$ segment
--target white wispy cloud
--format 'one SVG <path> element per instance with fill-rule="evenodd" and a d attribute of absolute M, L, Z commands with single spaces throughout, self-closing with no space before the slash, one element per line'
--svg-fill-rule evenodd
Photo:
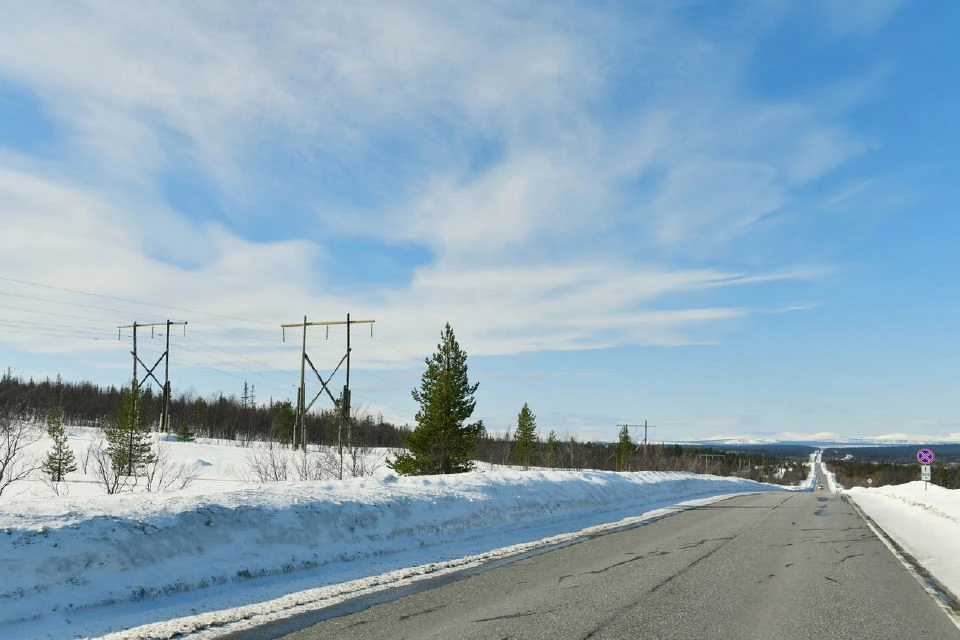
<path fill-rule="evenodd" d="M 494 354 L 635 344 L 677 345 L 703 342 L 697 328 L 735 322 L 756 311 L 740 304 L 657 305 L 669 296 L 818 276 L 812 267 L 771 262 L 746 275 L 700 259 L 701 268 L 689 268 L 690 257 L 749 234 L 765 217 L 787 214 L 803 188 L 856 156 L 870 145 L 810 103 L 762 100 L 737 89 L 749 48 L 697 33 L 667 8 L 651 2 L 620 14 L 580 5 L 402 3 L 368 1 L 357 3 L 288 3 L 275 7 L 244 3 L 175 3 L 146 5 L 30 3 L 16 9 L 16 20 L 0 21 L 0 76 L 38 97 L 48 115 L 68 131 L 53 159 L 24 162 L 11 154 L 0 155 L 2 271 L 29 279 L 265 322 L 296 319 L 301 310 L 355 309 L 383 318 L 388 338 L 412 354 L 431 348 L 436 328 L 449 319 L 474 339 L 478 353 Z M 334 242 L 410 242 L 430 249 L 430 258 L 401 285 L 337 287 L 315 266 Z M 226 202 L 224 221 L 195 220 L 164 201 L 162 176 L 192 166 Z M 245 206 L 292 183 L 302 192 L 288 195 L 317 218 L 292 224 L 280 208 Z M 329 206 L 327 188 L 344 176 L 354 177 L 356 201 L 374 193 L 375 204 Z M 270 222 L 272 240 L 263 240 L 233 224 L 245 215 Z M 774 300 L 762 306 L 791 309 L 791 301 Z M 619 96 L 624 83 L 636 83 L 629 96 Z"/>

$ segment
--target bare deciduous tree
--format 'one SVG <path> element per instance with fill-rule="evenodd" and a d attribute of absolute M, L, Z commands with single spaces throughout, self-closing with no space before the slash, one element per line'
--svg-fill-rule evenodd
<path fill-rule="evenodd" d="M 27 448 L 39 439 L 39 431 L 29 425 L 27 421 L 21 418 L 15 410 L 14 403 L 0 397 L 0 494 L 14 482 L 25 479 L 39 467 L 38 461 L 28 456 Z"/>
<path fill-rule="evenodd" d="M 105 436 L 101 435 L 92 442 L 88 450 L 86 459 L 84 463 L 85 472 L 89 463 L 92 467 L 92 472 L 96 480 L 105 490 L 108 495 L 113 495 L 129 487 L 131 491 L 136 482 L 136 476 L 121 476 L 114 467 L 113 462 L 110 456 Z"/>

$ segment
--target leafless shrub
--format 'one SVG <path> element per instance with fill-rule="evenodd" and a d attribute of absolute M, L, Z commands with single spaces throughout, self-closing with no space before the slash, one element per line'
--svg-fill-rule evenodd
<path fill-rule="evenodd" d="M 347 451 L 347 469 L 351 477 L 355 478 L 360 477 L 371 476 L 379 469 L 386 465 L 387 457 L 387 453 L 382 450 L 376 453 L 372 448 L 362 445 L 351 445 Z"/>
<path fill-rule="evenodd" d="M 49 487 L 56 496 L 65 495 L 69 495 L 69 483 L 62 480 L 55 480 L 46 474 L 42 474 L 42 479 L 45 485 Z"/>
<path fill-rule="evenodd" d="M 251 447 L 245 458 L 245 466 L 255 479 L 263 483 L 288 481 L 291 473 L 292 461 L 291 452 L 276 443 L 269 442 L 266 447 Z"/>
<path fill-rule="evenodd" d="M 306 451 L 301 451 L 293 457 L 292 462 L 293 471 L 295 479 L 301 481 L 317 481 L 323 479 L 325 466 L 322 456 L 318 455 L 312 455 Z"/>
<path fill-rule="evenodd" d="M 88 474 L 92 459 L 93 455 L 93 442 L 91 445 L 87 447 L 83 458 L 81 462 L 81 469 L 84 474 Z"/>
<path fill-rule="evenodd" d="M 350 427 L 346 432 L 347 438 L 338 451 L 338 473 L 336 477 L 342 480 L 344 476 L 356 478 L 373 475 L 380 468 L 386 465 L 387 453 L 383 452 L 376 454 L 369 444 L 369 431 L 372 427 L 373 421 L 370 419 L 368 409 L 360 407 L 350 423 Z"/>
<path fill-rule="evenodd" d="M 169 443 L 161 437 L 157 440 L 154 461 L 146 465 L 144 474 L 147 481 L 146 490 L 162 492 L 183 490 L 190 486 L 199 476 L 199 467 L 182 460 L 176 461 L 170 459 Z"/>
<path fill-rule="evenodd" d="M 112 495 L 128 489 L 132 491 L 137 483 L 137 476 L 121 476 L 114 467 L 113 462 L 109 454 L 107 442 L 105 436 L 101 435 L 92 442 L 88 450 L 87 459 L 84 464 L 85 470 L 88 463 L 93 466 L 93 474 L 98 484 L 103 487 L 108 495 Z"/>

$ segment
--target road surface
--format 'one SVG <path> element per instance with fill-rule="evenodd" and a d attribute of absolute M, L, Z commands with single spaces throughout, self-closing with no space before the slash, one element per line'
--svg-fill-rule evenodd
<path fill-rule="evenodd" d="M 368 640 L 375 639 L 626 639 L 781 639 L 785 638 L 878 639 L 960 638 L 960 630 L 929 593 L 877 537 L 843 497 L 821 490 L 798 493 L 767 493 L 737 497 L 687 511 L 639 527 L 591 539 L 504 565 L 385 603 L 355 602 L 319 615 L 332 617 L 285 636 L 284 631 L 316 622 L 318 614 L 234 636 L 248 638 Z"/>

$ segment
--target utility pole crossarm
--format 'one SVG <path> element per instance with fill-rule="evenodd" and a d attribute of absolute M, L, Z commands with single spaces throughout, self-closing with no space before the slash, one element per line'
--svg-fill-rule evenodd
<path fill-rule="evenodd" d="M 281 328 L 290 328 L 308 326 L 322 326 L 343 325 L 347 325 L 348 321 L 319 321 L 288 323 L 280 324 Z M 349 324 L 370 324 L 375 323 L 375 320 L 353 320 L 349 320 Z"/>
<path fill-rule="evenodd" d="M 189 323 L 185 321 L 163 321 L 165 322 L 143 323 L 139 323 L 139 322 L 127 325 L 119 325 L 118 329 L 122 330 L 124 329 L 150 327 L 165 326 L 185 326 Z"/>

